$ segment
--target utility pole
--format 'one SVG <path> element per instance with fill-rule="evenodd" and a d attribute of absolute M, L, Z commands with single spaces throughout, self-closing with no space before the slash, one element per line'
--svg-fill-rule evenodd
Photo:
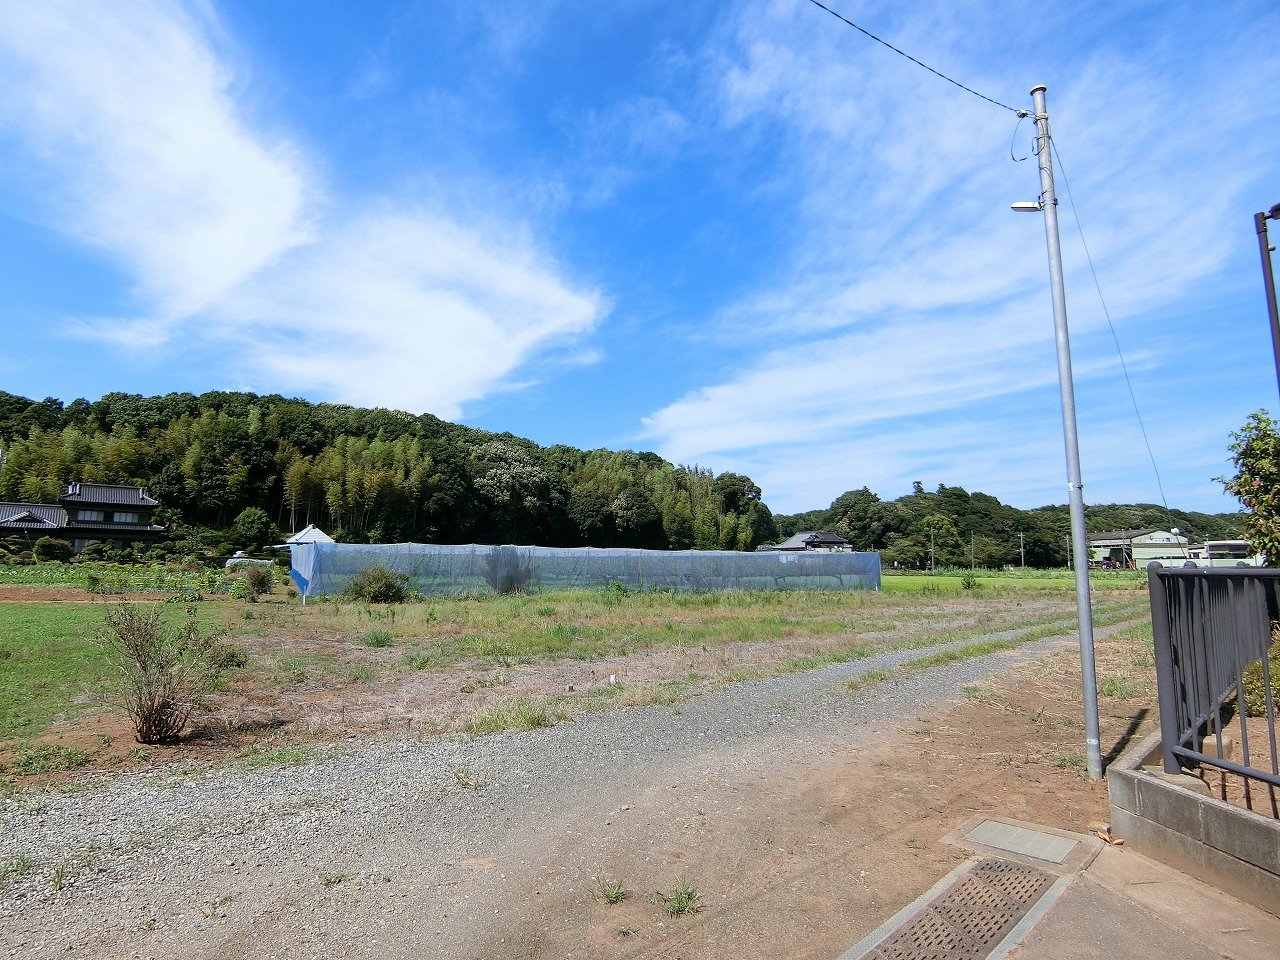
<path fill-rule="evenodd" d="M 1024 571 L 1026 566 L 1025 559 L 1025 533 L 1021 531 L 1019 532 L 1020 544 L 1020 555 L 1021 567 Z"/>
<path fill-rule="evenodd" d="M 1033 104 L 1041 185 L 1040 208 L 1044 216 L 1056 337 L 1070 508 L 1072 549 L 1075 572 L 1088 774 L 1094 781 L 1102 778 L 1097 688 L 1086 532 L 1072 370 L 1058 220 L 1058 204 L 1054 183 L 1051 142 L 1045 85 L 1038 85 L 1031 90 Z"/>
<path fill-rule="evenodd" d="M 1254 219 L 1260 247 L 1265 292 L 1269 315 L 1278 386 L 1280 383 L 1280 312 L 1277 308 L 1277 296 L 1271 258 L 1272 247 L 1269 242 L 1267 223 L 1268 218 L 1280 220 L 1280 203 L 1271 207 L 1269 211 L 1256 213 Z"/>
<path fill-rule="evenodd" d="M 976 568 L 975 551 L 975 534 L 971 530 L 971 571 Z"/>
<path fill-rule="evenodd" d="M 935 533 L 932 529 L 930 532 L 930 573 L 937 571 L 934 558 L 935 554 Z"/>

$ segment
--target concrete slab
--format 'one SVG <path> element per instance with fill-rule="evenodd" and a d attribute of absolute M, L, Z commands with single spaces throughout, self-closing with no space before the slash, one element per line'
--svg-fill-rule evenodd
<path fill-rule="evenodd" d="M 1037 830 L 1017 826 L 997 820 L 987 819 L 968 832 L 966 836 L 970 841 L 1000 850 L 1058 864 L 1063 863 L 1076 846 L 1075 841 Z"/>
<path fill-rule="evenodd" d="M 1226 957 L 1247 960 L 1280 960 L 1280 920 L 1173 869 L 1125 849 L 1107 847 L 1098 855 L 1085 873 L 1073 881 L 1050 914 L 1030 931 L 1018 948 L 1009 955 L 1020 960 L 1112 960 L 1116 958 L 1160 956 L 1160 960 L 1219 960 Z"/>

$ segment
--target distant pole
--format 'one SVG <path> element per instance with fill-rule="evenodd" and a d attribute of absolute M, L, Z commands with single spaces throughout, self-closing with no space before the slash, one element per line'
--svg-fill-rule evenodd
<path fill-rule="evenodd" d="M 936 571 L 934 556 L 935 556 L 935 532 L 931 530 L 930 533 L 931 542 L 930 547 L 930 571 L 931 573 Z"/>
<path fill-rule="evenodd" d="M 1053 173 L 1051 142 L 1045 85 L 1038 85 L 1031 90 L 1037 130 L 1038 157 L 1042 190 L 1040 201 L 1044 216 L 1056 337 L 1071 520 L 1072 552 L 1074 559 L 1082 675 L 1082 694 L 1085 724 L 1087 769 L 1091 779 L 1097 780 L 1103 777 L 1100 747 L 1100 736 L 1086 532 L 1073 380 L 1058 221 L 1057 201 Z"/>
<path fill-rule="evenodd" d="M 971 570 L 976 569 L 975 552 L 975 534 L 971 530 Z"/>
<path fill-rule="evenodd" d="M 1021 567 L 1024 571 L 1026 566 L 1025 559 L 1025 533 L 1020 531 L 1019 533 L 1020 543 L 1020 553 Z"/>
<path fill-rule="evenodd" d="M 1271 257 L 1272 248 L 1269 242 L 1267 223 L 1267 219 L 1280 219 L 1280 204 L 1276 204 L 1269 211 L 1256 213 L 1254 217 L 1261 255 L 1264 284 L 1270 323 L 1278 385 L 1280 385 L 1280 311 L 1277 307 L 1277 295 Z"/>

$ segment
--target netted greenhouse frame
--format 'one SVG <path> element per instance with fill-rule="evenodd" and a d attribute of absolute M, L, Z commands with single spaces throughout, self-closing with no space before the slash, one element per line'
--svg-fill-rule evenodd
<path fill-rule="evenodd" d="M 379 565 L 407 577 L 411 588 L 424 595 L 477 596 L 519 592 L 604 588 L 615 582 L 634 590 L 712 591 L 717 590 L 880 590 L 881 568 L 878 552 L 763 551 L 750 553 L 730 551 L 666 551 L 612 548 L 557 548 L 526 546 L 403 544 L 362 545 L 320 542 L 292 546 L 292 576 L 304 598 L 341 594 L 350 578 L 369 566 Z"/>

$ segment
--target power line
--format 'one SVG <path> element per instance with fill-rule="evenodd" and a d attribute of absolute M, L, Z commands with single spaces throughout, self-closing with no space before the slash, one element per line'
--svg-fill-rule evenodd
<path fill-rule="evenodd" d="M 1166 497 L 1156 459 L 1148 436 L 1117 333 L 1104 297 L 1074 201 L 1067 174 L 1055 141 L 1049 141 L 1059 169 L 1096 291 L 1114 343 L 1137 422 L 1150 460 L 1162 503 L 1172 525 L 1175 520 Z"/>
<path fill-rule="evenodd" d="M 809 0 L 815 5 L 873 40 L 912 62 L 959 88 L 989 103 L 1018 114 L 1025 114 L 1025 111 L 1011 106 L 986 96 L 933 68 L 872 33 L 846 17 L 817 0 Z"/>

